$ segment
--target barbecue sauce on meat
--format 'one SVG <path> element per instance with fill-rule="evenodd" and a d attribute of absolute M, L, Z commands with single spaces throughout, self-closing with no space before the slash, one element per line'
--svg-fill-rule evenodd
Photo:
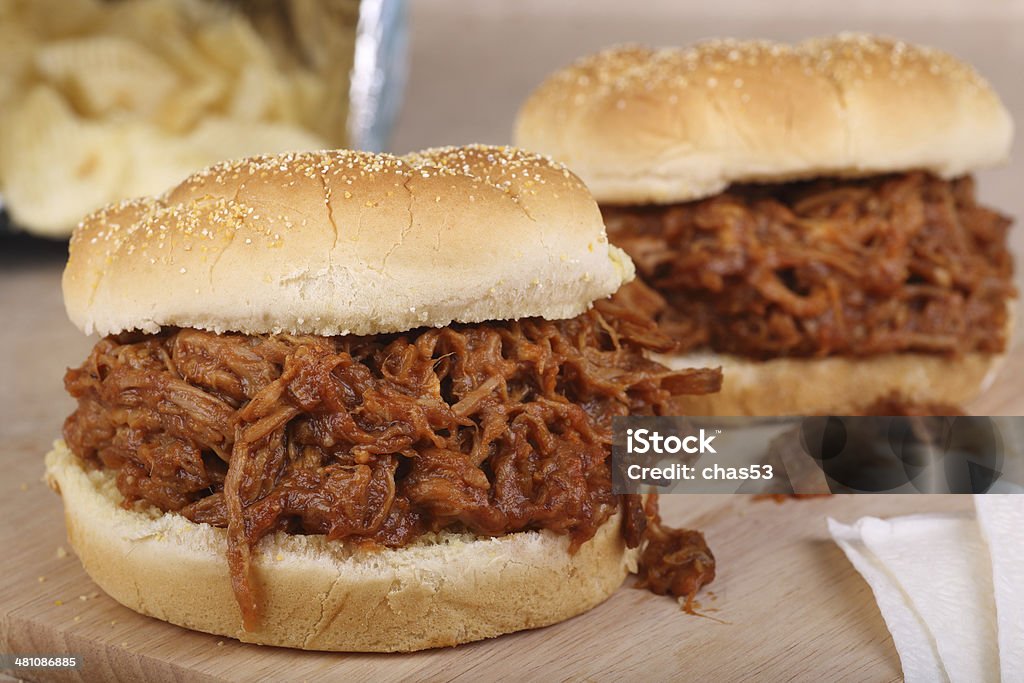
<path fill-rule="evenodd" d="M 228 560 L 234 589 L 248 629 L 258 622 L 259 603 L 250 574 L 252 547 L 272 531 L 326 535 L 379 547 L 401 547 L 427 532 L 449 529 L 489 535 L 544 528 L 569 536 L 574 549 L 586 542 L 616 510 L 623 509 L 623 533 L 630 546 L 638 546 L 648 521 L 638 497 L 613 495 L 609 465 L 613 416 L 667 412 L 672 396 L 718 391 L 722 377 L 718 369 L 672 371 L 644 357 L 643 350 L 666 351 L 675 345 L 650 319 L 611 300 L 574 319 L 554 322 L 538 319 L 465 325 L 365 337 L 217 334 L 194 329 L 169 329 L 155 335 L 128 334 L 102 339 L 82 366 L 68 371 L 64 383 L 79 405 L 65 423 L 64 434 L 71 450 L 89 465 L 114 470 L 127 507 L 138 501 L 228 530 Z"/>
<path fill-rule="evenodd" d="M 708 546 L 702 533 L 694 530 L 672 528 L 662 524 L 658 510 L 656 493 L 648 497 L 645 507 L 647 526 L 639 563 L 637 587 L 647 589 L 659 595 L 667 594 L 683 599 L 683 608 L 686 612 L 694 614 L 693 601 L 701 587 L 710 583 L 715 577 L 716 566 L 714 557 Z"/>
<path fill-rule="evenodd" d="M 973 351 L 997 353 L 1006 349 L 1007 301 L 1016 294 L 1012 282 L 1013 263 L 1005 241 L 1012 220 L 977 203 L 972 177 L 946 181 L 923 172 L 856 179 L 825 179 L 784 184 L 736 186 L 708 199 L 667 206 L 602 206 L 611 240 L 630 254 L 641 280 L 625 286 L 618 296 L 657 319 L 662 329 L 680 343 L 680 352 L 702 347 L 757 359 L 785 356 L 809 357 L 835 355 L 860 356 L 897 352 L 960 354 Z"/>

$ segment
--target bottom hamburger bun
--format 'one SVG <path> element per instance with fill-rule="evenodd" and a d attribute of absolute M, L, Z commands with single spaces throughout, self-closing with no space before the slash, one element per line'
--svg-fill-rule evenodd
<path fill-rule="evenodd" d="M 913 403 L 959 406 L 973 399 L 991 383 L 1004 356 L 999 354 L 972 353 L 957 357 L 910 353 L 892 354 L 865 357 L 783 358 L 760 361 L 709 352 L 682 355 L 654 355 L 655 359 L 673 368 L 722 366 L 723 382 L 720 393 L 678 398 L 672 407 L 681 414 L 703 416 L 855 415 L 879 400 L 894 397 Z"/>
<path fill-rule="evenodd" d="M 617 513 L 572 555 L 567 537 L 550 532 L 520 532 L 493 539 L 458 533 L 431 534 L 402 549 L 367 550 L 316 536 L 277 533 L 261 540 L 254 552 L 254 575 L 262 611 L 259 630 L 245 632 L 231 586 L 226 557 L 226 531 L 154 509 L 125 509 L 111 471 L 87 471 L 60 440 L 46 457 L 46 480 L 63 498 L 69 540 L 89 576 L 111 597 L 135 611 L 194 630 L 232 637 L 241 641 L 314 650 L 381 652 L 410 651 L 457 644 L 555 623 L 591 609 L 611 595 L 636 566 L 636 554 L 624 546 Z"/>

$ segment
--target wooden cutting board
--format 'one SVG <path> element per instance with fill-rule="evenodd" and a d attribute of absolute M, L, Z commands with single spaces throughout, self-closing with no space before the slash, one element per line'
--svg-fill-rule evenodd
<path fill-rule="evenodd" d="M 17 672 L 26 679 L 233 680 L 487 680 L 491 679 L 600 680 L 683 677 L 698 680 L 898 680 L 901 674 L 897 655 L 868 588 L 825 534 L 826 515 L 848 521 L 865 514 L 885 515 L 970 508 L 969 497 L 845 496 L 778 503 L 738 496 L 667 496 L 662 499 L 666 520 L 703 529 L 719 561 L 719 576 L 698 601 L 708 617 L 685 615 L 673 600 L 625 586 L 592 612 L 555 626 L 454 648 L 406 655 L 376 655 L 315 653 L 243 644 L 227 638 L 191 632 L 132 612 L 106 596 L 89 580 L 64 539 L 60 499 L 39 480 L 39 458 L 25 452 L 0 490 L 7 515 L 1 543 L 6 553 L 4 586 L 0 599 L 5 616 L 0 631 L 0 651 L 73 654 L 83 658 L 84 668 L 74 672 Z"/>
<path fill-rule="evenodd" d="M 848 521 L 867 514 L 887 516 L 917 512 L 970 509 L 970 498 L 953 496 L 843 496 L 778 503 L 739 496 L 664 496 L 663 507 L 666 522 L 703 529 L 718 560 L 718 577 L 699 600 L 708 617 L 685 615 L 673 600 L 625 586 L 592 612 L 555 626 L 448 649 L 404 655 L 314 653 L 243 644 L 227 638 L 191 632 L 134 613 L 105 596 L 87 577 L 65 540 L 60 499 L 41 482 L 42 457 L 73 405 L 60 385 L 64 367 L 81 362 L 93 342 L 74 330 L 63 314 L 58 286 L 63 248 L 24 245 L 0 270 L 5 325 L 0 327 L 0 374 L 6 384 L 0 395 L 0 468 L 1 549 L 0 652 L 79 655 L 85 668 L 75 671 L 19 671 L 17 676 L 31 680 L 309 680 L 618 680 L 683 678 L 697 680 L 899 680 L 899 659 L 868 588 L 825 534 L 825 517 Z M 1024 375 L 1024 355 L 1018 345 L 994 386 L 971 409 L 974 414 L 1023 414 L 1024 403 L 1014 379 Z"/>

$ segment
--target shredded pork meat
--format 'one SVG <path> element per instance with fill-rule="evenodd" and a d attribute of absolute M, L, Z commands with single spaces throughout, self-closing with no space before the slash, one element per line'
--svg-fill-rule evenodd
<path fill-rule="evenodd" d="M 446 327 L 370 337 L 256 336 L 174 328 L 155 335 L 124 335 L 102 339 L 82 366 L 68 371 L 64 383 L 79 405 L 65 423 L 64 433 L 71 450 L 88 464 L 114 470 L 127 507 L 141 501 L 228 530 L 230 576 L 248 628 L 257 623 L 259 608 L 250 572 L 252 547 L 273 531 L 315 534 L 377 546 L 400 547 L 426 532 L 452 528 L 489 536 L 527 529 L 549 529 L 569 536 L 576 548 L 618 509 L 623 508 L 623 533 L 630 546 L 638 546 L 647 521 L 638 498 L 612 495 L 609 464 L 613 416 L 667 412 L 672 395 L 718 391 L 722 377 L 718 369 L 671 371 L 645 358 L 642 350 L 666 351 L 674 346 L 647 317 L 609 301 L 574 319 L 555 322 L 533 319 Z"/>
<path fill-rule="evenodd" d="M 1001 352 L 1006 348 L 1007 302 L 1015 293 L 1012 283 L 1012 258 L 1005 245 L 1010 219 L 977 203 L 971 177 L 945 181 L 922 172 L 862 179 L 831 179 L 775 185 L 737 186 L 709 199 L 668 206 L 602 207 L 612 241 L 630 253 L 645 284 L 629 284 L 619 296 L 631 298 L 631 306 L 656 316 L 662 328 L 680 343 L 680 352 L 701 347 L 760 359 L 784 356 L 869 355 L 893 352 L 957 354 L 973 351 Z"/>
<path fill-rule="evenodd" d="M 637 587 L 647 589 L 659 595 L 669 594 L 682 600 L 683 609 L 689 613 L 694 614 L 694 599 L 701 588 L 714 580 L 716 569 L 715 559 L 701 531 L 671 528 L 663 524 L 658 511 L 656 495 L 650 495 L 646 504 L 647 527 L 639 567 Z"/>

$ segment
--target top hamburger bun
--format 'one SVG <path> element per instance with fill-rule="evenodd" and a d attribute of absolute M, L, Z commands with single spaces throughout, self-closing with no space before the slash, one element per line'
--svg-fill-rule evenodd
<path fill-rule="evenodd" d="M 870 36 L 844 34 L 790 45 L 766 42 L 712 41 L 684 50 L 619 47 L 585 58 L 551 76 L 530 97 L 519 112 L 515 134 L 516 144 L 547 153 L 572 167 L 587 184 L 599 202 L 611 204 L 672 203 L 693 200 L 719 193 L 731 183 L 758 181 L 778 182 L 821 175 L 848 176 L 926 169 L 946 179 L 1006 160 L 1013 134 L 1011 118 L 995 92 L 969 65 L 937 50 Z"/>
<path fill-rule="evenodd" d="M 540 316 L 555 320 L 577 315 L 633 277 L 632 263 L 619 249 L 609 246 L 599 210 L 584 184 L 564 167 L 544 157 L 509 148 L 474 146 L 430 150 L 402 157 L 353 151 L 333 151 L 258 157 L 217 165 L 195 174 L 161 196 L 124 202 L 89 215 L 75 231 L 62 284 L 68 317 L 86 333 L 110 334 L 128 330 L 155 332 L 164 325 L 246 333 L 377 334 L 428 326 Z"/>

